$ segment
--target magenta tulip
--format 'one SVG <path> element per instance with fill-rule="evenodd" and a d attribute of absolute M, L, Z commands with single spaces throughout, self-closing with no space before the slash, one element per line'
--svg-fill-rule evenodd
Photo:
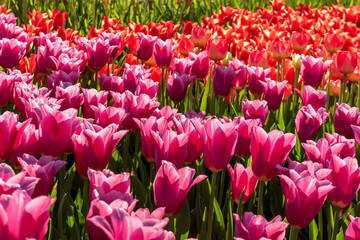
<path fill-rule="evenodd" d="M 198 79 L 204 79 L 208 73 L 210 68 L 210 61 L 206 51 L 203 51 L 196 55 L 195 54 L 190 52 L 189 54 L 189 58 L 194 61 L 194 62 L 191 67 L 191 75 L 196 77 Z"/>
<path fill-rule="evenodd" d="M 321 82 L 322 82 L 323 76 L 327 68 L 332 62 L 332 60 L 328 60 L 324 62 L 322 58 L 315 58 L 309 55 L 304 58 L 305 57 L 302 58 L 301 71 L 301 75 L 305 85 L 309 85 L 316 89 L 320 86 Z"/>
<path fill-rule="evenodd" d="M 149 36 L 151 35 L 146 35 L 142 33 L 138 33 L 138 35 L 140 39 L 139 48 L 137 52 L 137 56 L 140 60 L 144 62 L 150 59 L 153 54 L 154 45 L 157 39 L 157 37 Z"/>
<path fill-rule="evenodd" d="M 344 240 L 355 240 L 360 239 L 360 217 L 355 217 L 355 218 L 349 214 L 348 213 L 349 222 L 348 226 L 345 232 L 345 235 Z"/>
<path fill-rule="evenodd" d="M 260 119 L 260 120 L 263 126 L 269 114 L 268 104 L 267 101 L 253 100 L 255 101 L 248 101 L 246 98 L 242 103 L 242 109 L 244 114 L 244 118 L 247 119 Z"/>
<path fill-rule="evenodd" d="M 12 68 L 18 64 L 21 59 L 25 56 L 27 48 L 27 43 L 22 42 L 17 40 L 18 39 L 1 39 L 0 42 L 0 66 L 3 68 Z"/>
<path fill-rule="evenodd" d="M 351 107 L 345 103 L 343 103 L 339 105 L 336 102 L 336 110 L 334 118 L 334 122 L 335 132 L 346 137 L 347 138 L 355 138 L 354 133 L 352 130 L 351 125 L 360 125 L 360 116 L 359 109 L 356 107 Z"/>
<path fill-rule="evenodd" d="M 264 100 L 266 100 L 268 104 L 268 107 L 270 111 L 275 111 L 279 109 L 283 98 L 285 89 L 286 87 L 287 81 L 278 82 L 273 80 L 267 79 L 263 80 L 265 81 L 260 81 L 260 83 L 263 87 L 264 93 Z"/>
<path fill-rule="evenodd" d="M 0 107 L 3 107 L 7 105 L 11 98 L 14 86 L 15 81 L 15 77 L 11 75 L 7 75 L 6 73 L 2 72 L 0 72 Z"/>
<path fill-rule="evenodd" d="M 330 145 L 334 145 L 338 143 L 343 143 L 343 146 L 339 154 L 337 154 L 340 158 L 353 157 L 355 157 L 356 151 L 355 144 L 355 140 L 353 139 L 348 139 L 343 136 L 336 133 L 331 134 L 324 132 L 325 138 L 326 138 Z"/>
<path fill-rule="evenodd" d="M 217 66 L 215 66 L 215 69 L 213 77 L 213 89 L 216 96 L 221 97 L 226 97 L 230 94 L 232 81 L 236 74 L 233 67 Z"/>
<path fill-rule="evenodd" d="M 191 68 L 194 62 L 194 61 L 189 58 L 173 58 L 172 64 L 171 66 L 171 70 L 172 72 L 176 72 L 180 74 L 180 75 L 183 74 L 189 75 L 190 73 Z"/>
<path fill-rule="evenodd" d="M 180 169 L 176 169 L 175 165 L 167 161 L 163 161 L 161 166 L 158 171 L 155 177 L 153 185 L 154 193 L 154 197 L 155 203 L 157 207 L 165 207 L 165 213 L 170 216 L 175 215 L 180 212 L 186 200 L 187 195 L 191 187 L 208 177 L 204 175 L 199 175 L 193 180 L 194 175 L 195 177 L 195 169 L 190 168 L 186 167 Z"/>
<path fill-rule="evenodd" d="M 229 61 L 228 65 L 234 68 L 236 74 L 235 75 L 233 79 L 231 84 L 232 88 L 236 89 L 237 90 L 241 90 L 245 86 L 247 79 L 247 77 L 248 73 L 247 68 L 241 61 L 236 58 L 235 58 L 231 60 L 233 61 Z"/>
<path fill-rule="evenodd" d="M 90 108 L 91 105 L 96 106 L 100 103 L 104 105 L 108 104 L 107 103 L 107 98 L 108 92 L 102 91 L 99 92 L 95 89 L 86 89 L 82 88 L 84 99 L 83 114 L 85 118 L 93 118 L 96 116 L 95 115 L 94 111 Z"/>
<path fill-rule="evenodd" d="M 189 77 L 188 75 L 184 74 L 180 74 L 176 72 L 172 72 L 166 86 L 167 88 L 168 94 L 171 100 L 175 102 L 180 102 L 184 100 L 189 84 L 193 81 L 194 77 Z"/>
<path fill-rule="evenodd" d="M 325 108 L 328 96 L 326 92 L 327 91 L 317 90 L 313 88 L 313 87 L 309 85 L 305 85 L 303 88 L 303 92 L 301 94 L 300 90 L 296 88 L 294 89 L 299 95 L 302 100 L 303 104 L 303 106 L 310 104 L 314 109 L 316 111 L 320 108 Z"/>
<path fill-rule="evenodd" d="M 107 107 L 101 104 L 100 103 L 97 107 L 93 106 L 91 106 L 95 114 L 95 123 L 104 128 L 109 125 L 113 123 L 115 123 L 118 127 L 118 129 L 121 129 L 123 120 L 127 116 L 125 112 L 122 108 L 111 107 Z"/>
<path fill-rule="evenodd" d="M 166 68 L 170 66 L 172 59 L 173 51 L 175 50 L 173 47 L 172 39 L 167 39 L 164 43 L 164 41 L 158 38 L 155 42 L 154 47 L 154 56 L 157 66 L 161 68 Z"/>
<path fill-rule="evenodd" d="M 114 46 L 110 46 L 109 41 L 110 40 L 104 40 L 100 38 L 93 38 L 89 40 L 84 37 L 83 37 L 81 38 L 80 39 L 80 49 L 85 51 L 86 53 L 87 51 L 88 62 L 88 66 L 91 71 L 98 71 L 102 69 L 109 61 L 110 59 L 110 55 L 112 51 L 115 47 Z"/>
<path fill-rule="evenodd" d="M 254 95 L 259 96 L 264 92 L 264 89 L 263 85 L 259 82 L 264 82 L 265 80 L 265 78 L 270 78 L 270 69 L 264 69 L 260 67 L 249 67 L 247 68 L 248 76 L 248 80 L 249 88 L 250 92 Z"/>
<path fill-rule="evenodd" d="M 80 94 L 81 87 L 80 82 L 79 84 L 68 86 L 60 86 L 56 87 L 55 93 L 55 97 L 58 99 L 63 99 L 60 110 L 65 110 L 71 108 L 73 108 L 79 110 L 79 108 L 83 105 L 84 101 L 84 99 L 83 94 Z"/>

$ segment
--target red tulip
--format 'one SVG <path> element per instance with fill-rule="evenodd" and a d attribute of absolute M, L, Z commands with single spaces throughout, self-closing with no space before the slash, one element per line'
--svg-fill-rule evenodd
<path fill-rule="evenodd" d="M 343 48 L 345 41 L 345 37 L 341 35 L 337 34 L 326 34 L 324 38 L 324 45 L 327 51 L 331 53 L 331 54 L 335 53 Z"/>
<path fill-rule="evenodd" d="M 207 52 L 210 59 L 213 60 L 217 61 L 222 60 L 225 58 L 228 51 L 228 44 L 226 40 L 224 39 L 216 38 L 212 38 L 208 43 L 207 48 Z"/>
<path fill-rule="evenodd" d="M 291 48 L 290 43 L 279 40 L 271 42 L 270 46 L 269 51 L 272 57 L 278 60 L 281 60 L 290 57 L 291 53 Z"/>
<path fill-rule="evenodd" d="M 354 72 L 355 69 L 357 65 L 358 60 L 357 53 L 348 51 L 341 51 L 336 54 L 336 58 L 335 59 L 337 67 L 340 72 L 344 74 L 348 74 Z"/>
<path fill-rule="evenodd" d="M 296 51 L 301 51 L 305 50 L 308 45 L 310 42 L 310 36 L 308 33 L 304 32 L 293 32 L 291 35 L 290 40 L 292 48 Z"/>
<path fill-rule="evenodd" d="M 208 28 L 203 28 L 199 26 L 196 26 L 192 28 L 192 30 L 191 34 L 192 40 L 195 45 L 199 47 L 205 47 L 211 35 L 211 33 Z"/>

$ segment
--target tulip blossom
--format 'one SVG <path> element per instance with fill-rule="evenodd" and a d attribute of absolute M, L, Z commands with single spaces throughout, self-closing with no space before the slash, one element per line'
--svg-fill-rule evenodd
<path fill-rule="evenodd" d="M 336 110 L 334 118 L 334 122 L 335 132 L 346 137 L 347 138 L 354 138 L 354 133 L 351 127 L 351 125 L 360 125 L 360 116 L 359 109 L 356 107 L 351 107 L 345 103 L 340 104 L 336 103 Z"/>
<path fill-rule="evenodd" d="M 315 58 L 311 56 L 307 56 L 304 58 L 302 58 L 301 71 L 301 75 L 305 85 L 309 85 L 316 89 L 317 88 L 319 87 L 322 81 L 325 72 L 327 68 L 332 62 L 331 60 L 328 60 L 324 62 L 322 58 Z"/>
<path fill-rule="evenodd" d="M 20 191 L 16 191 L 10 195 L 2 195 L 0 203 L 0 224 L 1 228 L 0 237 L 2 239 L 44 239 L 47 232 L 48 225 L 50 218 L 49 210 L 51 205 L 54 204 L 55 200 L 47 196 L 42 196 L 32 199 L 26 192 Z"/>
<path fill-rule="evenodd" d="M 293 32 L 291 35 L 290 40 L 291 46 L 294 50 L 298 52 L 301 51 L 305 50 L 307 46 L 310 42 L 310 36 L 308 33 L 304 32 Z"/>
<path fill-rule="evenodd" d="M 312 140 L 315 136 L 322 125 L 326 122 L 330 115 L 331 114 L 326 112 L 325 108 L 319 108 L 316 112 L 314 109 L 311 105 L 306 105 L 308 106 L 303 106 L 298 112 L 296 116 L 295 122 L 296 128 L 299 138 L 301 142 L 305 142 L 307 140 Z"/>
<path fill-rule="evenodd" d="M 249 67 L 247 68 L 249 76 L 248 77 L 249 89 L 252 94 L 255 95 L 259 96 L 260 95 L 264 92 L 264 88 L 262 84 L 259 82 L 264 82 L 265 80 L 265 78 L 269 78 L 270 76 L 270 69 L 265 69 L 265 70 L 260 67 L 255 68 L 253 67 Z"/>
<path fill-rule="evenodd" d="M 150 59 L 153 54 L 154 45 L 157 39 L 157 37 L 154 37 L 149 35 L 145 35 L 142 33 L 138 33 L 138 35 L 140 39 L 139 47 L 137 51 L 137 56 L 140 60 L 145 62 L 146 61 Z"/>
<path fill-rule="evenodd" d="M 207 52 L 210 59 L 216 61 L 223 60 L 225 57 L 228 51 L 228 44 L 226 40 L 224 39 L 216 38 L 212 38 L 208 43 L 207 48 Z"/>
<path fill-rule="evenodd" d="M 3 107 L 7 105 L 12 95 L 14 85 L 15 81 L 15 77 L 12 75 L 7 75 L 6 73 L 2 72 L 0 72 L 0 107 Z"/>
<path fill-rule="evenodd" d="M 123 130 L 119 131 L 116 131 L 117 127 L 114 123 L 104 128 L 94 125 L 94 126 L 84 130 L 78 135 L 73 135 L 72 140 L 74 148 L 76 169 L 79 175 L 86 178 L 87 176 L 87 169 L 91 168 L 95 170 L 103 170 L 106 166 L 110 160 L 112 154 L 116 146 L 121 139 L 127 132 Z"/>
<path fill-rule="evenodd" d="M 37 178 L 40 180 L 36 184 L 34 191 L 31 196 L 34 198 L 43 195 L 48 195 L 52 189 L 54 180 L 56 174 L 60 169 L 66 165 L 66 162 L 58 160 L 56 161 L 52 161 L 52 158 L 47 156 L 43 156 L 38 160 L 34 157 L 25 153 L 22 158 L 17 158 L 20 164 L 23 171 L 26 172 L 26 176 Z"/>
<path fill-rule="evenodd" d="M 317 167 L 302 167 L 304 163 L 302 165 L 294 164 L 293 167 L 286 170 L 282 170 L 279 176 L 281 185 L 285 198 L 285 216 L 290 225 L 298 229 L 307 227 L 316 216 L 325 202 L 328 193 L 334 188 L 329 180 L 322 180 L 330 173 L 325 169 L 321 169 L 318 165 Z M 307 163 L 308 166 L 312 164 Z"/>
<path fill-rule="evenodd" d="M 341 81 L 340 79 L 336 80 L 330 80 L 330 92 L 332 96 L 338 97 L 340 95 Z"/>
<path fill-rule="evenodd" d="M 237 226 L 236 229 L 236 239 L 256 240 L 265 239 L 279 240 L 285 238 L 286 230 L 288 224 L 282 221 L 282 217 L 278 215 L 269 222 L 261 215 L 255 215 L 251 212 L 245 212 L 243 218 L 242 223 L 239 214 L 233 214 Z"/>
<path fill-rule="evenodd" d="M 338 155 L 341 158 L 351 157 L 355 157 L 356 152 L 355 145 L 355 140 L 353 139 L 348 139 L 345 137 L 336 133 L 330 134 L 325 132 L 324 134 L 326 139 L 329 143 L 331 146 L 337 144 L 337 143 L 341 143 L 344 145 L 343 146 Z"/>
<path fill-rule="evenodd" d="M 278 60 L 281 60 L 290 57 L 291 53 L 291 48 L 290 43 L 279 40 L 271 42 L 270 46 L 269 51 L 272 57 Z"/>
<path fill-rule="evenodd" d="M 333 154 L 329 167 L 332 171 L 328 178 L 328 179 L 332 184 L 335 188 L 329 192 L 329 198 L 333 205 L 339 207 L 344 210 L 348 208 L 355 196 L 360 187 L 360 169 L 358 166 L 358 162 L 356 158 L 347 157 L 342 159 Z"/>
<path fill-rule="evenodd" d="M 335 59 L 337 67 L 340 72 L 344 74 L 348 74 L 354 72 L 355 69 L 357 65 L 358 61 L 357 53 L 348 51 L 341 51 L 336 54 L 336 58 Z"/>
<path fill-rule="evenodd" d="M 211 35 L 211 33 L 209 29 L 207 28 L 203 28 L 200 26 L 196 26 L 192 28 L 191 34 L 191 38 L 195 46 L 202 47 L 206 46 L 207 43 Z"/>
<path fill-rule="evenodd" d="M 275 111 L 280 108 L 281 103 L 283 98 L 285 89 L 287 82 L 287 81 L 278 82 L 273 80 L 267 79 L 265 79 L 265 82 L 259 82 L 263 85 L 264 89 L 264 100 L 266 100 L 267 101 L 269 110 L 274 111 Z"/>
<path fill-rule="evenodd" d="M 249 199 L 254 192 L 256 188 L 258 180 L 257 179 L 254 175 L 251 169 L 251 167 L 244 168 L 240 163 L 236 163 L 233 170 L 230 164 L 226 165 L 230 176 L 231 182 L 231 195 L 234 201 L 238 204 L 245 204 Z M 241 203 L 239 203 L 241 194 L 243 191 L 243 198 Z"/>
<path fill-rule="evenodd" d="M 269 52 L 264 50 L 263 51 L 257 50 L 250 52 L 249 57 L 249 65 L 252 66 L 257 67 L 261 67 L 264 69 L 265 69 L 269 68 L 270 64 L 270 57 L 271 57 Z"/>
<path fill-rule="evenodd" d="M 121 129 L 122 124 L 123 120 L 126 116 L 126 115 L 125 111 L 121 108 L 111 107 L 105 107 L 104 105 L 100 104 L 97 107 L 93 106 L 91 106 L 95 113 L 95 120 L 96 124 L 104 128 L 109 125 L 113 123 L 117 124 L 118 125 L 118 129 Z"/>
<path fill-rule="evenodd" d="M 188 86 L 192 81 L 195 77 L 190 77 L 186 74 L 178 74 L 177 72 L 173 72 L 170 76 L 166 86 L 167 88 L 168 94 L 171 100 L 175 102 L 180 102 L 184 100 L 187 90 Z"/>
<path fill-rule="evenodd" d="M 83 94 L 80 94 L 81 86 L 80 84 L 73 85 L 69 86 L 64 86 L 64 83 L 63 86 L 56 87 L 55 95 L 57 99 L 63 99 L 60 110 L 65 110 L 70 108 L 79 109 L 82 105 L 84 101 L 83 96 Z"/>
<path fill-rule="evenodd" d="M 215 95 L 219 97 L 225 97 L 229 95 L 231 90 L 231 85 L 232 81 L 236 74 L 233 67 L 216 66 L 215 69 L 213 77 L 213 87 Z"/>
<path fill-rule="evenodd" d="M 252 132 L 250 148 L 251 158 L 252 165 L 251 163 L 252 170 L 255 176 L 261 181 L 268 181 L 274 178 L 278 173 L 278 169 L 276 169 L 276 165 L 282 165 L 285 161 L 296 142 L 296 138 L 295 134 L 288 133 L 284 134 L 283 132 L 278 130 L 274 130 L 268 133 L 260 127 L 253 127 Z"/>
<path fill-rule="evenodd" d="M 348 213 L 348 217 L 350 221 L 349 222 L 348 226 L 345 232 L 344 240 L 355 240 L 360 239 L 360 217 L 355 217 L 355 218 Z"/>
<path fill-rule="evenodd" d="M 246 98 L 242 103 L 242 110 L 244 114 L 244 118 L 247 119 L 260 119 L 260 120 L 263 126 L 269 114 L 269 113 L 267 101 L 253 100 L 255 101 L 248 101 Z"/>
<path fill-rule="evenodd" d="M 171 39 L 167 39 L 164 43 L 164 41 L 160 39 L 158 39 L 155 41 L 154 48 L 154 57 L 157 65 L 161 68 L 166 68 L 170 66 L 172 60 L 173 50 L 173 44 Z"/>
<path fill-rule="evenodd" d="M 108 92 L 102 91 L 99 92 L 95 89 L 86 89 L 82 88 L 84 99 L 83 114 L 85 118 L 94 118 L 95 116 L 94 110 L 90 107 L 91 105 L 96 106 L 100 103 L 104 105 L 108 104 L 107 103 L 107 98 Z"/>
<path fill-rule="evenodd" d="M 171 72 L 176 72 L 180 74 L 184 74 L 189 75 L 190 73 L 191 68 L 194 61 L 189 58 L 173 58 L 172 64 L 171 67 Z"/>
<path fill-rule="evenodd" d="M 188 37 L 181 37 L 178 43 L 179 45 L 179 52 L 184 56 L 188 56 L 188 53 L 193 51 L 193 50 L 195 46 L 191 39 Z"/>
<path fill-rule="evenodd" d="M 189 53 L 189 58 L 193 61 L 194 61 L 191 67 L 191 69 L 190 71 L 192 76 L 194 76 L 198 79 L 204 79 L 208 73 L 210 68 L 210 63 L 209 58 L 206 51 L 202 51 L 197 55 L 193 53 Z"/>
<path fill-rule="evenodd" d="M 233 156 L 235 152 L 235 148 L 237 143 L 237 133 L 235 130 L 236 126 L 233 122 L 225 123 L 220 122 L 220 120 L 216 119 L 209 119 L 202 125 L 199 120 L 192 120 L 192 122 L 199 133 L 203 144 L 203 156 L 204 162 L 207 168 L 213 172 L 218 172 L 226 168 L 227 164 L 229 163 Z"/>
<path fill-rule="evenodd" d="M 22 42 L 17 40 L 18 39 L 1 39 L 0 42 L 0 66 L 3 68 L 12 68 L 18 64 L 21 59 L 25 56 L 27 47 L 27 43 Z"/>
<path fill-rule="evenodd" d="M 325 35 L 324 40 L 324 45 L 327 51 L 331 53 L 332 54 L 337 52 L 337 51 L 342 49 L 346 40 L 344 36 L 337 34 L 333 34 L 329 33 Z"/>
<path fill-rule="evenodd" d="M 243 89 L 246 83 L 247 79 L 247 69 L 245 65 L 240 61 L 237 59 L 235 58 L 231 61 L 229 61 L 229 67 L 233 67 L 235 71 L 235 75 L 231 83 L 231 87 L 237 90 L 239 90 Z"/>
<path fill-rule="evenodd" d="M 313 87 L 309 85 L 305 85 L 303 88 L 303 92 L 302 93 L 296 88 L 294 89 L 299 95 L 302 100 L 303 104 L 303 106 L 310 104 L 314 109 L 316 111 L 320 108 L 325 108 L 328 96 L 326 92 L 327 91 L 317 90 L 313 88 Z"/>
<path fill-rule="evenodd" d="M 155 177 L 153 185 L 155 205 L 158 207 L 165 207 L 165 213 L 170 216 L 175 215 L 180 212 L 186 200 L 187 195 L 190 189 L 196 184 L 208 177 L 205 175 L 199 175 L 193 180 L 196 170 L 188 167 L 177 169 L 171 162 L 163 161 Z"/>

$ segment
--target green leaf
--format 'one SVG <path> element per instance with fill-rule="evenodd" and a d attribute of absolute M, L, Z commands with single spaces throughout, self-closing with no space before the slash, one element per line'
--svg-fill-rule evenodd
<path fill-rule="evenodd" d="M 204 92 L 202 98 L 200 107 L 200 111 L 206 111 L 207 105 L 207 101 L 208 97 L 209 89 L 210 84 L 206 84 Z"/>
<path fill-rule="evenodd" d="M 318 233 L 318 229 L 315 219 L 312 219 L 314 220 L 310 223 L 309 228 L 309 239 L 312 240 L 316 240 L 317 238 Z"/>
<path fill-rule="evenodd" d="M 224 239 L 225 237 L 225 225 L 223 215 L 220 207 L 216 199 L 215 197 L 213 202 L 214 206 L 215 218 L 214 229 L 218 240 L 219 239 Z"/>
<path fill-rule="evenodd" d="M 206 231 L 207 227 L 207 207 L 205 207 L 204 210 L 202 221 L 201 231 L 200 232 L 199 239 L 206 239 L 207 233 Z"/>
<path fill-rule="evenodd" d="M 179 239 L 185 239 L 188 237 L 190 226 L 190 210 L 188 201 L 187 199 L 182 209 L 176 216 L 176 238 Z"/>
<path fill-rule="evenodd" d="M 140 181 L 136 175 L 135 176 L 131 176 L 131 186 L 133 187 L 134 191 L 133 191 L 136 198 L 137 199 L 139 200 L 138 205 L 138 206 L 142 207 L 146 207 L 145 206 L 147 199 L 147 193 L 146 189 L 142 183 Z"/>
<path fill-rule="evenodd" d="M 73 181 L 75 174 L 76 171 L 75 166 L 75 162 L 70 169 L 68 171 L 66 175 L 66 179 L 64 184 L 63 193 L 69 194 L 72 186 L 73 186 Z"/>

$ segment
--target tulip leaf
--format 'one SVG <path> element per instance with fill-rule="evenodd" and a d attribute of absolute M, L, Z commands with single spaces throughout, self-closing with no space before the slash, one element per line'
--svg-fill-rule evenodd
<path fill-rule="evenodd" d="M 149 186 L 150 182 L 149 178 L 148 173 L 144 164 L 143 160 L 140 158 L 138 158 L 139 167 L 140 171 L 140 174 L 142 182 L 144 185 L 145 186 Z"/>
<path fill-rule="evenodd" d="M 73 182 L 76 170 L 75 167 L 75 162 L 70 169 L 68 171 L 66 175 L 66 179 L 64 184 L 63 193 L 69 194 L 72 186 L 73 186 Z"/>
<path fill-rule="evenodd" d="M 223 215 L 220 207 L 216 199 L 215 197 L 213 202 L 215 215 L 215 220 L 214 227 L 215 231 L 214 232 L 216 233 L 217 239 L 224 239 L 225 235 L 225 225 Z"/>
<path fill-rule="evenodd" d="M 284 216 L 284 208 L 283 206 L 284 202 L 284 198 L 280 184 L 278 178 L 275 178 L 268 182 L 268 196 L 270 204 L 270 209 L 273 215 L 275 216 L 280 214 L 280 215 Z"/>
<path fill-rule="evenodd" d="M 318 229 L 315 219 L 312 219 L 314 220 L 310 223 L 309 228 L 309 239 L 311 240 L 315 240 L 317 239 L 318 231 L 319 233 Z"/>
<path fill-rule="evenodd" d="M 137 199 L 139 200 L 138 205 L 138 206 L 143 207 L 145 207 L 146 202 L 147 198 L 147 192 L 144 186 L 140 181 L 136 175 L 135 176 L 131 176 L 131 186 L 133 187 L 134 191 L 133 191 L 136 198 Z"/>
<path fill-rule="evenodd" d="M 176 216 L 176 238 L 179 239 L 186 239 L 189 233 L 190 225 L 190 210 L 188 201 L 187 199 L 182 209 Z"/>
<path fill-rule="evenodd" d="M 202 220 L 202 224 L 200 234 L 198 239 L 206 239 L 207 233 L 207 207 L 205 207 L 204 210 Z"/>
<path fill-rule="evenodd" d="M 208 97 L 209 89 L 210 84 L 206 84 L 204 92 L 201 100 L 200 111 L 206 111 L 207 105 L 207 101 Z"/>

